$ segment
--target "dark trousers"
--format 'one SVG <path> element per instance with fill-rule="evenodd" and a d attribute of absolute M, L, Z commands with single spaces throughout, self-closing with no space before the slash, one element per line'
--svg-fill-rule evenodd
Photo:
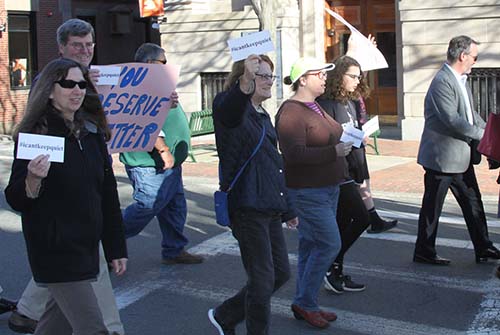
<path fill-rule="evenodd" d="M 353 182 L 341 185 L 337 212 L 337 221 L 341 237 L 342 247 L 334 263 L 342 264 L 345 254 L 353 244 L 369 226 L 369 214 L 359 192 L 359 186 Z"/>
<path fill-rule="evenodd" d="M 281 215 L 260 212 L 252 210 L 239 210 L 231 216 L 231 226 L 233 235 L 238 241 L 243 264 L 247 274 L 247 283 L 236 295 L 230 298 L 217 307 L 215 312 L 217 319 L 227 327 L 233 328 L 239 323 L 246 319 L 247 335 L 269 335 L 270 303 L 272 294 L 290 278 L 290 269 L 287 250 L 282 228 Z"/>
<path fill-rule="evenodd" d="M 425 189 L 419 216 L 418 229 L 418 235 L 415 248 L 415 253 L 427 257 L 432 257 L 436 255 L 435 244 L 439 219 L 448 189 L 450 188 L 459 205 L 462 211 L 474 249 L 477 253 L 493 245 L 489 238 L 487 224 L 480 192 L 474 170 L 472 163 L 464 173 L 443 173 L 425 168 L 425 174 L 424 179 Z"/>

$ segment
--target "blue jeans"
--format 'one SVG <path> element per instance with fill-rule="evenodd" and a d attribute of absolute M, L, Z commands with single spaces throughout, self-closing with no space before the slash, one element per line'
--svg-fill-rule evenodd
<path fill-rule="evenodd" d="M 183 187 L 182 174 L 182 169 L 180 166 L 172 169 L 162 170 L 158 170 L 152 167 L 134 167 L 126 166 L 127 173 L 134 189 L 133 196 L 135 202 L 127 207 L 124 211 L 123 215 L 125 230 L 125 237 L 129 238 L 139 234 L 152 219 L 156 216 L 158 220 L 162 236 L 162 258 L 171 258 L 175 257 L 181 253 L 189 240 L 184 236 L 183 231 L 186 220 L 187 208 Z"/>
<path fill-rule="evenodd" d="M 339 185 L 317 188 L 288 189 L 297 211 L 299 219 L 298 232 L 299 232 L 298 269 L 296 289 L 294 303 L 308 311 L 318 311 L 318 293 L 326 272 L 337 256 L 341 248 L 341 241 L 336 216 L 339 193 Z"/>

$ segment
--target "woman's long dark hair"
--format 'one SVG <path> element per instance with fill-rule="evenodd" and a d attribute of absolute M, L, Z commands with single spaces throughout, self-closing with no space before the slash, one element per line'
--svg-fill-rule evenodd
<path fill-rule="evenodd" d="M 347 92 L 343 86 L 343 77 L 351 66 L 355 66 L 362 70 L 360 65 L 354 58 L 347 56 L 341 56 L 334 61 L 335 67 L 332 71 L 329 71 L 326 83 L 326 88 L 322 98 L 341 101 L 345 103 L 349 100 L 357 100 L 361 97 L 365 98 L 369 96 L 369 90 L 365 76 L 359 82 L 358 86 L 354 92 Z"/>
<path fill-rule="evenodd" d="M 40 74 L 35 84 L 32 88 L 24 115 L 21 121 L 17 126 L 13 133 L 13 138 L 16 142 L 20 132 L 43 134 L 47 134 L 47 115 L 51 108 L 51 101 L 50 96 L 54 86 L 55 81 L 66 78 L 70 68 L 79 68 L 87 82 L 87 87 L 85 97 L 82 105 L 75 115 L 75 119 L 82 119 L 87 120 L 95 124 L 104 135 L 107 142 L 111 136 L 103 108 L 97 94 L 95 87 L 89 78 L 87 69 L 78 63 L 72 60 L 63 58 L 59 58 L 48 63 Z"/>

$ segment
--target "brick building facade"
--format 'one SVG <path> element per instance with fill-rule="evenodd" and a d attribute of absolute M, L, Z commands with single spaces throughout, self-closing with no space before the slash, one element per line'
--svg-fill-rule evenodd
<path fill-rule="evenodd" d="M 138 0 L 123 0 L 107 1 L 85 0 L 0 0 L 0 29 L 5 22 L 6 30 L 0 33 L 0 134 L 10 134 L 13 127 L 21 118 L 25 109 L 32 78 L 50 61 L 58 56 L 58 48 L 56 40 L 56 30 L 61 23 L 68 19 L 76 17 L 86 20 L 92 24 L 96 33 L 96 46 L 93 64 L 112 64 L 132 61 L 136 48 L 145 42 L 159 43 L 159 31 L 152 28 L 152 20 L 139 18 Z"/>

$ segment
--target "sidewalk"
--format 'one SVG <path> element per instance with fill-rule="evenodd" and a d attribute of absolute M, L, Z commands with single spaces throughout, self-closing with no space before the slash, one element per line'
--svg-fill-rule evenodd
<path fill-rule="evenodd" d="M 416 163 L 419 141 L 408 141 L 385 139 L 378 138 L 378 144 L 380 155 L 374 155 L 373 149 L 367 148 L 369 168 L 370 168 L 371 184 L 375 194 L 379 192 L 409 193 L 418 194 L 423 194 L 423 176 L 424 172 L 422 167 Z M 183 173 L 187 176 L 195 176 L 213 178 L 218 178 L 218 159 L 213 136 L 206 136 L 200 139 L 194 139 L 193 146 L 197 163 L 193 163 L 189 158 L 183 165 Z M 483 157 L 481 164 L 475 167 L 479 185 L 483 196 L 494 196 L 498 197 L 499 191 L 499 185 L 495 184 L 499 171 L 497 170 L 489 170 L 486 159 Z"/>

